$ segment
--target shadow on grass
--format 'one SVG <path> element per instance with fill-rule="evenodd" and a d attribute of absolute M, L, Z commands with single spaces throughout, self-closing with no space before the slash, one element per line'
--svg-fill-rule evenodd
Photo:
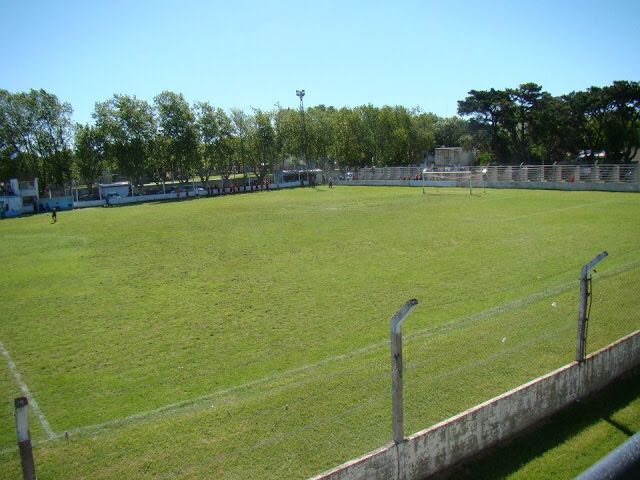
<path fill-rule="evenodd" d="M 516 438 L 496 447 L 490 451 L 437 476 L 439 478 L 464 480 L 469 479 L 487 479 L 504 478 L 517 471 L 530 461 L 578 434 L 584 429 L 600 421 L 605 421 L 629 437 L 635 433 L 631 428 L 611 419 L 612 415 L 640 396 L 640 369 L 618 381 L 591 397 L 556 414 L 542 424 L 531 428 Z"/>

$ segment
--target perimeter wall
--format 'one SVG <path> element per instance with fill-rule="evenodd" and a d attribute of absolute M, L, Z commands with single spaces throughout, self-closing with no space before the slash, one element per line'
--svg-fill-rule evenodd
<path fill-rule="evenodd" d="M 336 172 L 325 172 L 325 177 L 333 177 L 334 182 L 338 184 L 391 186 L 437 187 L 468 187 L 469 180 L 455 181 L 455 176 L 459 174 L 467 174 L 471 176 L 471 182 L 474 188 L 509 188 L 530 189 L 640 192 L 640 164 L 620 165 L 521 165 L 517 166 L 507 165 L 495 166 L 432 166 L 423 171 L 422 167 L 365 167 L 346 175 L 336 175 Z M 431 177 L 441 175 L 444 177 L 434 181 Z M 446 176 L 451 176 L 452 180 L 445 180 Z"/>
<path fill-rule="evenodd" d="M 478 181 L 473 181 L 473 189 L 477 188 L 520 189 L 535 189 L 554 190 L 577 191 L 597 191 L 620 192 L 640 192 L 640 184 L 636 183 L 605 183 L 583 182 L 578 183 L 560 182 L 516 181 L 497 181 L 487 180 L 484 185 Z M 467 188 L 469 183 L 462 181 L 432 181 L 426 180 L 423 182 L 419 180 L 336 180 L 334 183 L 339 185 L 384 186 L 441 187 L 458 187 Z"/>
<path fill-rule="evenodd" d="M 583 363 L 574 362 L 424 430 L 407 437 L 401 444 L 390 444 L 313 478 L 312 480 L 373 480 L 378 479 L 419 480 L 452 466 L 518 433 L 575 402 L 601 389 L 621 375 L 640 366 L 640 331 L 637 331 L 588 356 Z"/>

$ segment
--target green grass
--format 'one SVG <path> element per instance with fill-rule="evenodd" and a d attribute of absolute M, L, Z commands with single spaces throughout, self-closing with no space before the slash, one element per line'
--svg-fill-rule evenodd
<path fill-rule="evenodd" d="M 391 441 L 388 319 L 404 301 L 415 296 L 421 303 L 405 323 L 405 428 L 409 434 L 573 360 L 579 267 L 603 250 L 610 252 L 594 279 L 594 294 L 611 293 L 594 304 L 588 345 L 590 352 L 639 327 L 637 289 L 640 279 L 640 204 L 635 194 L 496 190 L 469 197 L 463 189 L 438 189 L 423 197 L 419 189 L 338 187 L 261 193 L 176 202 L 61 212 L 55 225 L 42 215 L 0 222 L 0 246 L 4 282 L 0 296 L 0 338 L 56 434 L 71 432 L 71 440 L 48 440 L 32 414 L 32 429 L 38 473 L 46 478 L 304 478 Z M 7 368 L 1 367 L 0 378 L 0 470 L 19 474 L 12 417 L 13 399 L 21 392 Z"/>

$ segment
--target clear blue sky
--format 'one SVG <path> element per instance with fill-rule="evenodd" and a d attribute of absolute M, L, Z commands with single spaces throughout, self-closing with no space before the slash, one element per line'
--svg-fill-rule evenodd
<path fill-rule="evenodd" d="M 466 1 L 448 0 L 430 1 L 254 1 L 246 0 L 64 1 L 0 0 L 1 35 L 0 48 L 0 87 L 14 92 L 43 88 L 73 105 L 75 121 L 90 122 L 94 104 L 121 92 L 151 101 L 163 89 L 183 93 L 189 102 L 206 101 L 223 108 L 271 108 L 277 103 L 284 107 L 297 105 L 296 89 L 306 89 L 305 105 L 357 106 L 362 104 L 414 106 L 444 116 L 455 115 L 458 102 L 472 89 L 505 88 L 532 81 L 541 84 L 546 91 L 558 95 L 618 80 L 640 80 L 640 0 Z"/>

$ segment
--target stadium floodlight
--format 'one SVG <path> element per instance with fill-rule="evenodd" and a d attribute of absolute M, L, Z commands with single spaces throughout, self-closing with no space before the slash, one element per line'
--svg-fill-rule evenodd
<path fill-rule="evenodd" d="M 309 181 L 309 166 L 307 162 L 306 145 L 306 133 L 305 122 L 304 109 L 303 98 L 305 95 L 305 90 L 303 89 L 301 90 L 296 90 L 296 96 L 298 96 L 300 100 L 300 108 L 302 123 L 302 137 L 303 135 L 302 142 L 303 157 L 307 170 L 307 177 Z"/>

